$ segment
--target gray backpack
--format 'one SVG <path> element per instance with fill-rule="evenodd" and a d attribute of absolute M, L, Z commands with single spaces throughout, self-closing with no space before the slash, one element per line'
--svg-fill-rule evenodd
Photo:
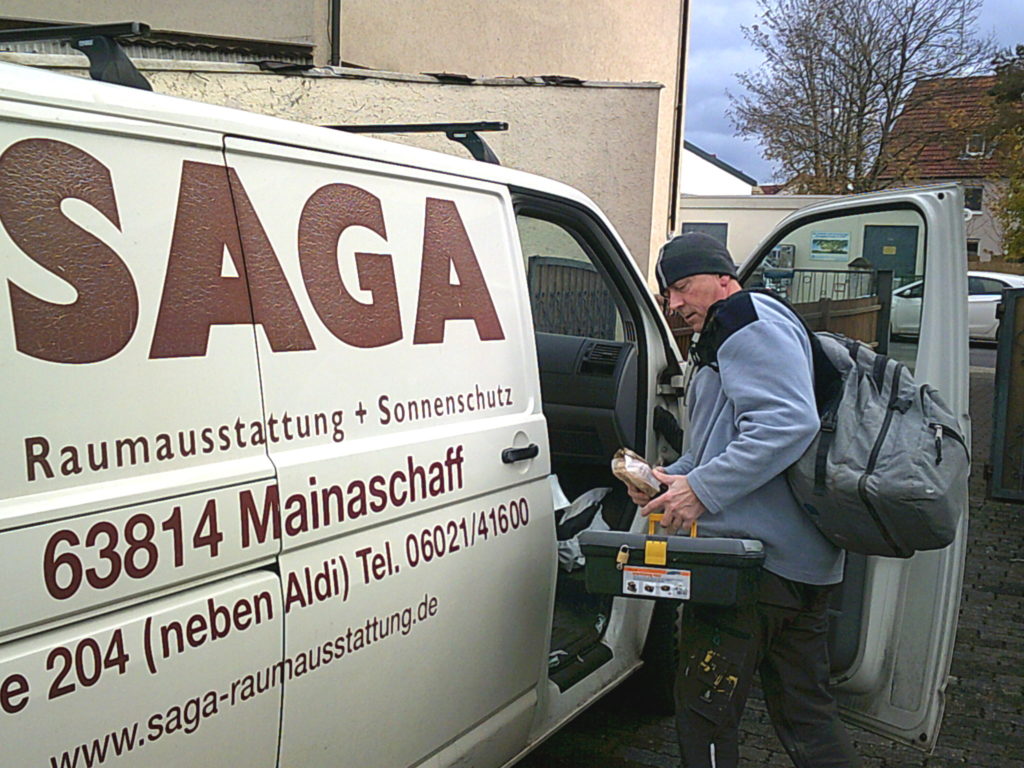
<path fill-rule="evenodd" d="M 916 551 L 943 548 L 954 539 L 965 502 L 970 461 L 968 447 L 959 430 L 957 419 L 930 385 L 917 385 L 905 364 L 874 352 L 866 344 L 829 332 L 810 333 L 815 361 L 815 388 L 822 425 L 812 444 L 785 475 L 795 496 L 824 535 L 837 546 L 859 554 L 908 557 Z"/>
<path fill-rule="evenodd" d="M 954 415 L 931 386 L 917 384 L 905 364 L 875 352 L 863 343 L 832 332 L 814 332 L 786 300 L 770 290 L 752 289 L 785 304 L 807 329 L 813 354 L 815 399 L 822 427 L 802 456 L 785 473 L 793 494 L 826 538 L 836 545 L 854 553 L 908 558 L 917 551 L 944 548 L 954 539 L 965 503 L 970 462 L 969 451 Z"/>

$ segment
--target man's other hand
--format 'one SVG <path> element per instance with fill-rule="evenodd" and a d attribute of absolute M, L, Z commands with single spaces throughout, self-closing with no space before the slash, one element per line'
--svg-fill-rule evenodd
<path fill-rule="evenodd" d="M 682 529 L 689 530 L 692 524 L 707 510 L 692 489 L 685 475 L 671 475 L 656 467 L 653 471 L 655 476 L 663 485 L 667 486 L 667 490 L 646 504 L 640 511 L 643 517 L 657 512 L 663 515 L 660 524 L 671 535 Z"/>

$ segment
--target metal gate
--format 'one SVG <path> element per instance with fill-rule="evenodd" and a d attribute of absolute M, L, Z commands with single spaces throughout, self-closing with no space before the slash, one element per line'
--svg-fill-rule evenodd
<path fill-rule="evenodd" d="M 994 498 L 1011 501 L 1024 501 L 1024 288 L 1004 289 L 1001 308 L 1002 314 L 999 327 L 994 396 L 992 457 L 992 475 L 989 494 Z"/>

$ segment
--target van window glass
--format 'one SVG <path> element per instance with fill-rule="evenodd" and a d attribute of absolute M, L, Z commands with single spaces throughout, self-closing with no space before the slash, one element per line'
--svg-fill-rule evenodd
<path fill-rule="evenodd" d="M 623 328 L 619 311 L 600 271 L 582 239 L 560 224 L 531 216 L 519 215 L 517 221 L 524 258 L 535 330 L 542 333 L 550 333 L 618 341 L 623 341 Z"/>
<path fill-rule="evenodd" d="M 832 330 L 882 349 L 914 369 L 921 326 L 921 309 L 926 296 L 925 267 L 925 236 L 923 219 L 915 210 L 895 209 L 841 215 L 817 220 L 785 234 L 745 278 L 745 286 L 771 288 L 786 297 L 815 330 Z M 884 319 L 886 305 L 889 310 L 889 328 L 879 328 Z"/>

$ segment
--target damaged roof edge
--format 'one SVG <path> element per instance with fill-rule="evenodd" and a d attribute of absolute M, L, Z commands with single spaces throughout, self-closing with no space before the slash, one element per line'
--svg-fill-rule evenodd
<path fill-rule="evenodd" d="M 458 77 L 457 81 L 446 73 L 430 74 L 403 73 L 344 66 L 322 66 L 299 72 L 278 73 L 262 70 L 257 62 L 217 61 L 132 57 L 132 61 L 138 69 L 145 71 L 174 71 L 288 75 L 309 77 L 382 80 L 450 85 L 457 87 L 472 86 L 539 86 L 573 88 L 616 88 L 661 89 L 664 84 L 648 81 L 631 82 L 621 81 L 580 80 L 557 75 L 547 75 L 504 77 Z M 80 69 L 89 67 L 85 55 L 40 54 L 0 51 L 0 60 L 24 65 L 57 69 Z"/>

